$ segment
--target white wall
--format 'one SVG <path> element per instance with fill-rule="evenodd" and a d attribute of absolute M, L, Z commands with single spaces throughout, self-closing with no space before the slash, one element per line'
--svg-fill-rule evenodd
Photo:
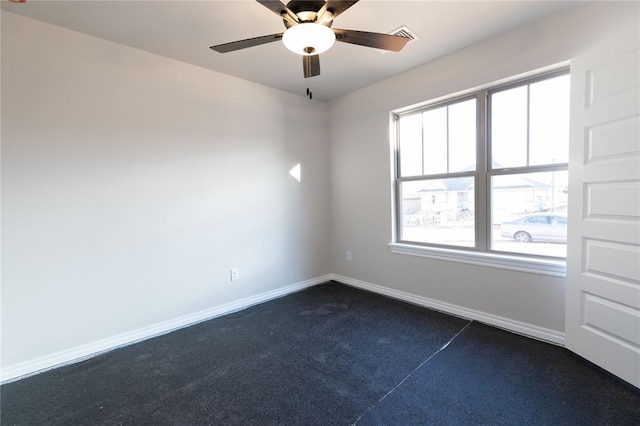
<path fill-rule="evenodd" d="M 564 330 L 564 279 L 451 262 L 432 260 L 391 253 L 387 245 L 392 239 L 391 169 L 389 139 L 389 113 L 393 110 L 484 85 L 574 58 L 612 29 L 620 25 L 638 25 L 638 2 L 609 2 L 599 3 L 591 2 L 547 17 L 502 34 L 380 83 L 350 94 L 329 104 L 332 214 L 331 265 L 333 273 L 352 279 L 448 304 L 467 310 L 481 313 L 555 334 L 561 338 Z M 353 251 L 353 262 L 346 262 L 345 250 Z"/>
<path fill-rule="evenodd" d="M 157 324 L 328 274 L 328 149 L 325 104 L 269 88 L 8 13 L 2 11 L 2 277 L 1 298 L 2 368 L 5 373 L 18 366 Z M 302 183 L 298 183 L 287 173 L 298 162 L 302 163 Z M 229 282 L 230 267 L 240 268 L 240 281 Z"/>

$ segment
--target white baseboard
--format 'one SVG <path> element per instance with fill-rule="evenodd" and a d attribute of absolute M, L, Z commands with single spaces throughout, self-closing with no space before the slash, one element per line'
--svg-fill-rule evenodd
<path fill-rule="evenodd" d="M 332 280 L 348 285 L 404 301 L 468 319 L 476 320 L 480 322 L 540 340 L 562 346 L 565 346 L 565 337 L 564 333 L 511 319 L 451 304 L 413 294 L 366 282 L 335 274 L 330 274 Z"/>
<path fill-rule="evenodd" d="M 227 314 L 299 291 L 331 280 L 331 275 L 322 276 L 276 289 L 236 301 L 204 310 L 111 337 L 51 354 L 10 366 L 2 370 L 0 375 L 2 384 L 24 378 L 45 371 L 82 361 L 108 351 L 155 337 L 204 321 Z"/>
<path fill-rule="evenodd" d="M 0 382 L 4 384 L 45 371 L 82 361 L 108 351 L 155 337 L 210 319 L 234 312 L 332 280 L 358 288 L 461 317 L 474 320 L 530 337 L 563 346 L 565 342 L 565 333 L 482 312 L 409 293 L 335 274 L 328 274 L 229 303 L 142 328 L 87 344 L 65 350 L 7 367 L 0 374 Z"/>

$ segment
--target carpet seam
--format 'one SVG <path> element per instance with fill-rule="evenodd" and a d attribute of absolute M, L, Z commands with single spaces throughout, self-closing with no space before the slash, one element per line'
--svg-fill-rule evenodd
<path fill-rule="evenodd" d="M 405 377 L 400 381 L 383 396 L 377 401 L 366 409 L 350 426 L 355 426 L 364 416 L 370 412 L 397 389 L 428 362 L 437 355 L 444 350 L 465 330 L 475 321 L 470 319 L 469 322 L 446 342 L 444 345 L 422 362 Z"/>

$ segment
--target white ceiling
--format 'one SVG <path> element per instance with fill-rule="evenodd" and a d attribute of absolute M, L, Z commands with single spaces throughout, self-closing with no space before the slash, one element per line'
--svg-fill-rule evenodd
<path fill-rule="evenodd" d="M 267 8 L 252 0 L 218 1 L 187 1 L 183 0 L 161 1 L 67 1 L 31 0 L 18 4 L 3 0 L 1 9 L 81 32 L 300 95 L 305 95 L 307 81 L 303 78 L 301 58 L 287 50 L 280 41 L 224 54 L 212 51 L 209 46 L 242 39 L 281 32 L 285 29 L 281 19 Z M 379 50 L 337 42 L 332 49 L 321 55 L 321 75 L 309 80 L 315 99 L 329 101 L 435 59 L 486 38 L 558 10 L 575 5 L 575 1 L 396 1 L 362 0 L 334 20 L 334 28 L 358 30 L 387 33 L 405 24 L 421 38 L 406 45 L 402 52 L 382 54 Z"/>

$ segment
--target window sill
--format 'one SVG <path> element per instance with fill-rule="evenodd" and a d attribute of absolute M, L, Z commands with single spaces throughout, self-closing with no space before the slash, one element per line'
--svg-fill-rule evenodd
<path fill-rule="evenodd" d="M 460 250 L 419 246 L 407 244 L 395 243 L 389 243 L 392 253 L 416 256 L 440 260 L 450 261 L 482 266 L 491 267 L 522 272 L 538 274 L 566 278 L 566 260 L 557 260 L 533 258 L 521 256 L 479 252 L 473 252 Z"/>

